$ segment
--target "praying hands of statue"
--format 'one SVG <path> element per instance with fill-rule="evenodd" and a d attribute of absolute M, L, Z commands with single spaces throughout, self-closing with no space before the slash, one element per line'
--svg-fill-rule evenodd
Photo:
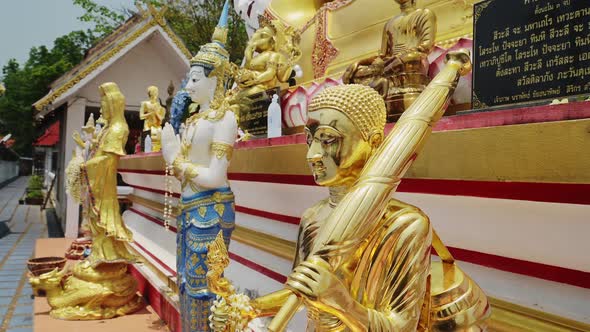
<path fill-rule="evenodd" d="M 85 148 L 86 143 L 84 141 L 81 137 L 80 133 L 78 131 L 74 131 L 74 134 L 73 132 L 72 136 L 74 140 L 81 148 Z"/>
<path fill-rule="evenodd" d="M 180 136 L 175 133 L 173 127 L 167 122 L 162 131 L 161 138 L 161 145 L 162 155 L 167 164 L 170 165 L 175 161 L 179 154 L 181 150 L 181 143 Z"/>

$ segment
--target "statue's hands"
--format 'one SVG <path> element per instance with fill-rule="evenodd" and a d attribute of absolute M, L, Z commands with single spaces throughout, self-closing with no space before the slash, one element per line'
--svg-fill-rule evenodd
<path fill-rule="evenodd" d="M 231 310 L 229 306 L 224 299 L 220 299 L 214 302 L 216 303 L 212 307 L 212 312 L 209 318 L 209 324 L 213 332 L 220 332 L 227 331 L 230 323 L 230 310 Z"/>
<path fill-rule="evenodd" d="M 334 313 L 345 312 L 347 307 L 353 300 L 348 290 L 342 282 L 331 269 L 327 262 L 319 258 L 312 257 L 303 262 L 293 270 L 286 284 L 288 288 L 305 298 L 307 304 L 321 311 Z"/>
<path fill-rule="evenodd" d="M 161 136 L 161 145 L 162 155 L 165 160 L 167 164 L 172 164 L 177 157 L 181 149 L 181 144 L 179 136 L 175 134 L 173 127 L 167 122 L 162 131 Z"/>

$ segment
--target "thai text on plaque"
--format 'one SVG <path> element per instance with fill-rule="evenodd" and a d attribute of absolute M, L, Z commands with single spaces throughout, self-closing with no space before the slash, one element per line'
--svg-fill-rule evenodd
<path fill-rule="evenodd" d="M 486 0 L 474 5 L 474 37 L 473 108 L 477 109 L 572 96 L 590 94 L 590 0 Z"/>

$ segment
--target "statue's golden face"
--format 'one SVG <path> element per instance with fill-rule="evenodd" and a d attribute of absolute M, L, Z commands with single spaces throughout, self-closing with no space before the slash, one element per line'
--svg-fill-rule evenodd
<path fill-rule="evenodd" d="M 149 88 L 148 86 L 147 93 L 149 98 L 153 99 L 157 98 L 159 93 L 158 88 L 154 86 L 150 86 Z"/>
<path fill-rule="evenodd" d="M 105 120 L 110 120 L 112 114 L 111 105 L 106 96 L 106 95 L 103 94 L 101 97 L 101 106 L 100 113 Z"/>
<path fill-rule="evenodd" d="M 250 41 L 256 48 L 257 51 L 264 51 L 272 48 L 274 40 L 273 39 L 275 34 L 271 27 L 267 26 L 257 30 L 253 35 Z"/>
<path fill-rule="evenodd" d="M 308 147 L 307 160 L 311 168 L 316 183 L 322 186 L 351 186 L 358 177 L 372 150 L 371 145 L 363 137 L 360 131 L 344 113 L 330 108 L 323 108 L 309 113 L 305 131 L 306 131 Z"/>

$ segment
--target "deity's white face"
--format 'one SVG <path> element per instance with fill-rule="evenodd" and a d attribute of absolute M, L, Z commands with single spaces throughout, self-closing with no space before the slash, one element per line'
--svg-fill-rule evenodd
<path fill-rule="evenodd" d="M 193 66 L 190 71 L 188 75 L 188 80 L 185 89 L 190 96 L 193 102 L 201 105 L 210 102 L 213 98 L 213 97 L 217 83 L 217 77 L 207 77 L 206 72 L 204 67 L 198 66 Z"/>

